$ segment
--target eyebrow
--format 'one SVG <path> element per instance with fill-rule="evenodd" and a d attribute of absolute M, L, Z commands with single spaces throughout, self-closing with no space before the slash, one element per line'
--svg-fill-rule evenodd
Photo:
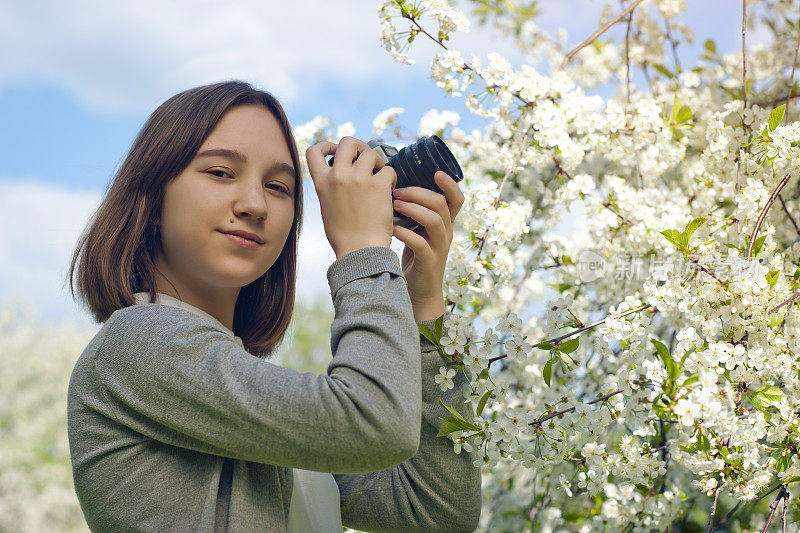
<path fill-rule="evenodd" d="M 215 148 L 213 149 L 207 149 L 197 154 L 196 158 L 216 156 L 226 157 L 242 164 L 245 164 L 247 160 L 246 156 L 241 152 L 237 150 L 224 148 Z M 294 176 L 295 174 L 295 168 L 291 165 L 283 161 L 281 161 L 274 164 L 268 169 L 267 174 L 270 174 L 278 172 L 284 172 Z"/>

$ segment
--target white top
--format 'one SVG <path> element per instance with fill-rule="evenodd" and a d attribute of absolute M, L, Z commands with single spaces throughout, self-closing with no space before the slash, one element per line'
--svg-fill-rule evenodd
<path fill-rule="evenodd" d="M 290 504 L 287 533 L 325 533 L 332 532 L 341 533 L 342 527 L 339 489 L 331 473 L 324 472 L 308 471 L 294 468 L 293 473 L 293 489 Z M 242 348 L 242 340 L 214 317 L 200 309 L 166 294 L 156 293 L 156 304 L 167 305 L 184 309 L 203 317 L 227 331 Z M 136 292 L 134 296 L 136 304 L 149 304 L 149 292 Z"/>

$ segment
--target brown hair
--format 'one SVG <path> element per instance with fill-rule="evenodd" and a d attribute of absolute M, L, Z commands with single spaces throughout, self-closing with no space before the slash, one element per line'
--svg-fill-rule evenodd
<path fill-rule="evenodd" d="M 114 311 L 135 304 L 135 292 L 150 292 L 151 304 L 155 300 L 154 251 L 161 245 L 158 221 L 161 212 L 163 187 L 187 167 L 206 138 L 227 110 L 235 106 L 247 104 L 261 105 L 271 111 L 281 124 L 295 170 L 294 220 L 283 250 L 271 268 L 255 281 L 241 288 L 234 311 L 233 330 L 249 353 L 262 359 L 270 356 L 285 334 L 291 319 L 295 296 L 297 250 L 302 218 L 302 187 L 298 152 L 289 123 L 281 106 L 273 95 L 242 81 L 234 80 L 192 88 L 170 97 L 152 113 L 134 141 L 124 161 L 107 190 L 107 194 L 78 240 L 69 271 L 69 286 L 74 300 L 73 276 L 80 255 L 76 281 L 79 295 L 97 322 L 105 322 Z"/>

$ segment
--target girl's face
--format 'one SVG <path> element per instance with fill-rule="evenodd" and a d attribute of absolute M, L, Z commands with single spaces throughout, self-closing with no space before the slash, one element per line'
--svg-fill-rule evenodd
<path fill-rule="evenodd" d="M 165 186 L 162 211 L 160 221 L 163 256 L 159 253 L 155 264 L 186 300 L 222 302 L 237 298 L 239 289 L 259 278 L 272 266 L 280 254 L 289 234 L 294 218 L 295 182 L 291 155 L 279 122 L 268 109 L 257 105 L 241 105 L 228 110 L 208 136 L 187 168 Z M 263 243 L 255 248 L 246 247 L 236 243 L 223 233 L 238 230 L 256 234 Z M 171 286 L 167 282 L 160 289 Z"/>

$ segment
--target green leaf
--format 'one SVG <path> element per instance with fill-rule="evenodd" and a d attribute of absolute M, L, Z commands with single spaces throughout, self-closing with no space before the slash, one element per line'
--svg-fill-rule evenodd
<path fill-rule="evenodd" d="M 791 455 L 787 453 L 788 454 L 780 454 L 775 466 L 778 472 L 783 472 L 789 467 L 789 463 Z"/>
<path fill-rule="evenodd" d="M 674 78 L 674 74 L 668 69 L 663 65 L 659 64 L 654 64 L 653 66 L 655 70 L 656 70 L 669 78 Z"/>
<path fill-rule="evenodd" d="M 423 336 L 429 340 L 438 347 L 440 347 L 439 343 L 434 336 L 433 332 L 427 324 L 418 324 L 418 329 Z"/>
<path fill-rule="evenodd" d="M 710 451 L 710 442 L 707 436 L 702 432 L 700 432 L 697 438 L 697 447 L 699 451 Z"/>
<path fill-rule="evenodd" d="M 699 373 L 695 373 L 690 376 L 684 381 L 682 386 L 685 387 L 699 381 Z"/>
<path fill-rule="evenodd" d="M 546 342 L 542 342 L 537 345 L 537 348 L 548 351 L 553 349 L 553 345 L 550 343 Z"/>
<path fill-rule="evenodd" d="M 579 345 L 579 337 L 574 338 L 566 341 L 560 344 L 560 351 L 566 354 L 571 353 L 577 349 Z"/>
<path fill-rule="evenodd" d="M 676 116 L 676 122 L 679 124 L 686 122 L 693 117 L 693 113 L 688 106 L 682 106 L 679 110 Z"/>
<path fill-rule="evenodd" d="M 462 430 L 476 430 L 478 429 L 475 424 L 469 423 L 451 416 L 446 416 L 442 419 L 458 427 Z"/>
<path fill-rule="evenodd" d="M 476 416 L 481 416 L 481 414 L 484 408 L 487 401 L 491 394 L 491 391 L 487 391 L 481 398 L 478 403 Z"/>
<path fill-rule="evenodd" d="M 750 397 L 753 408 L 759 411 L 763 411 L 767 407 L 763 401 L 762 402 L 763 397 L 756 393 Z"/>
<path fill-rule="evenodd" d="M 668 409 L 668 400 L 661 394 L 652 405 L 653 412 L 661 419 L 667 419 L 671 417 L 671 413 Z"/>
<path fill-rule="evenodd" d="M 682 104 L 676 93 L 674 97 L 673 105 L 671 111 L 670 122 L 677 122 L 678 113 Z"/>
<path fill-rule="evenodd" d="M 687 224 L 682 234 L 685 239 L 685 243 L 687 246 L 689 240 L 693 234 L 708 218 L 701 217 L 697 217 Z"/>
<path fill-rule="evenodd" d="M 662 343 L 654 339 L 651 342 L 653 343 L 668 373 L 670 380 L 674 380 L 677 376 L 678 372 L 678 368 L 674 360 L 670 354 L 666 346 Z"/>
<path fill-rule="evenodd" d="M 439 404 L 445 408 L 452 414 L 457 418 L 466 423 L 466 422 L 460 413 L 451 407 L 447 405 L 442 402 L 441 397 L 437 398 Z"/>
<path fill-rule="evenodd" d="M 674 229 L 668 229 L 660 232 L 669 242 L 673 244 L 680 249 L 683 250 L 685 246 L 682 241 L 682 234 Z"/>
<path fill-rule="evenodd" d="M 565 291 L 573 286 L 573 284 L 568 283 L 550 284 L 548 283 L 547 285 L 552 287 L 561 292 Z"/>
<path fill-rule="evenodd" d="M 769 119 L 769 126 L 770 132 L 779 126 L 783 118 L 785 111 L 785 104 L 783 104 L 778 107 L 774 109 L 770 112 Z"/>
<path fill-rule="evenodd" d="M 783 391 L 778 387 L 770 385 L 766 385 L 756 389 L 755 394 L 763 398 L 763 402 L 767 405 L 778 407 L 782 398 L 784 397 Z"/>
<path fill-rule="evenodd" d="M 543 371 L 543 377 L 546 384 L 550 387 L 551 378 L 552 374 L 552 370 L 553 362 L 551 358 L 545 365 Z"/>
<path fill-rule="evenodd" d="M 723 459 L 727 459 L 729 455 L 729 450 L 724 446 L 717 446 L 717 450 L 719 454 Z"/>
<path fill-rule="evenodd" d="M 709 39 L 704 42 L 704 47 L 709 53 L 714 54 L 716 51 L 716 46 L 714 41 L 710 39 Z"/>
<path fill-rule="evenodd" d="M 459 426 L 451 422 L 447 421 L 442 424 L 442 425 L 439 429 L 439 431 L 436 436 L 438 437 L 443 436 L 456 431 L 464 431 Z"/>
<path fill-rule="evenodd" d="M 762 248 L 764 242 L 766 238 L 766 235 L 762 235 L 762 236 L 757 238 L 754 244 L 752 251 L 752 255 L 755 256 L 759 254 Z"/>
<path fill-rule="evenodd" d="M 442 329 L 443 325 L 444 315 L 442 315 L 435 320 L 434 324 L 436 337 L 437 339 L 441 339 L 442 333 Z"/>
<path fill-rule="evenodd" d="M 780 272 L 779 270 L 772 270 L 774 271 L 769 271 L 766 275 L 766 279 L 770 287 L 773 287 L 777 281 L 779 276 Z"/>

